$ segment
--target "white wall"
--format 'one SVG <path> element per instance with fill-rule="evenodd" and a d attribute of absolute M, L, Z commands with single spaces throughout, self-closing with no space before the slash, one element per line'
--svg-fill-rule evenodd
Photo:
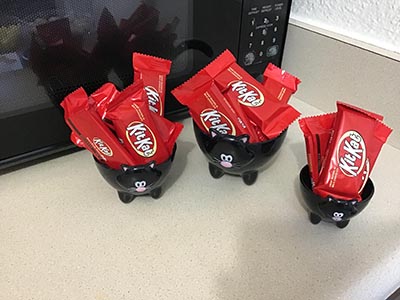
<path fill-rule="evenodd" d="M 299 77 L 302 81 L 295 96 L 299 99 L 326 112 L 336 111 L 336 100 L 343 101 L 383 115 L 385 124 L 393 128 L 393 132 L 389 138 L 388 143 L 400 150 L 400 86 L 399 82 L 400 62 L 395 60 L 318 33 L 293 25 L 289 25 L 282 66 L 287 71 Z"/>
<path fill-rule="evenodd" d="M 291 18 L 298 21 L 355 39 L 368 44 L 394 52 L 400 53 L 400 0 L 386 0 L 382 1 L 372 0 L 293 0 L 291 14 Z"/>

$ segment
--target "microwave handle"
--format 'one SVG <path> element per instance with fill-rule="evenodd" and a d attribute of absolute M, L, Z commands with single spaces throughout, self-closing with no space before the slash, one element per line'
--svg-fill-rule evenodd
<path fill-rule="evenodd" d="M 195 39 L 190 39 L 192 40 L 187 40 L 180 43 L 175 49 L 173 56 L 174 59 L 182 53 L 188 50 L 197 50 L 201 52 L 207 56 L 207 57 L 212 58 L 214 54 L 211 46 L 206 43 L 203 41 Z"/>

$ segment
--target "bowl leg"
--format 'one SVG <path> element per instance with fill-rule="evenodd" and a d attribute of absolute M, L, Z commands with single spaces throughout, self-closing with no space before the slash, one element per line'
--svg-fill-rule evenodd
<path fill-rule="evenodd" d="M 162 192 L 162 188 L 160 187 L 154 189 L 150 192 L 150 196 L 154 199 L 156 199 L 160 198 Z"/>
<path fill-rule="evenodd" d="M 257 179 L 258 175 L 258 171 L 249 171 L 242 174 L 242 178 L 244 182 L 246 185 L 250 185 L 254 184 Z"/>
<path fill-rule="evenodd" d="M 321 222 L 321 218 L 317 215 L 311 212 L 310 211 L 309 218 L 310 222 L 315 225 L 320 223 Z"/>
<path fill-rule="evenodd" d="M 336 226 L 339 228 L 343 229 L 344 228 L 349 224 L 350 220 L 346 220 L 344 221 L 336 222 Z"/>
<path fill-rule="evenodd" d="M 136 197 L 135 195 L 123 192 L 122 191 L 118 191 L 118 195 L 120 200 L 124 203 L 129 203 L 133 201 Z"/>
<path fill-rule="evenodd" d="M 224 175 L 224 171 L 221 169 L 210 163 L 209 164 L 209 171 L 212 177 L 216 179 L 217 179 L 223 176 Z"/>

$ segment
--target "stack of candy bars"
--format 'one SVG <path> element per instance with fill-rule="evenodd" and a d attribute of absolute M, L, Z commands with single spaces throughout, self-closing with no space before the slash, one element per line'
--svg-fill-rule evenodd
<path fill-rule="evenodd" d="M 314 192 L 322 197 L 332 197 L 343 200 L 353 200 L 362 201 L 361 194 L 364 187 L 374 166 L 382 146 L 386 141 L 392 130 L 382 122 L 384 117 L 382 116 L 342 102 L 337 102 L 337 112 L 299 119 L 299 124 L 305 138 L 308 164 Z"/>
<path fill-rule="evenodd" d="M 164 110 L 166 77 L 170 69 L 171 61 L 142 54 L 133 53 L 134 82 L 120 93 L 112 83 L 106 83 L 88 97 L 83 87 L 78 89 L 66 97 L 61 104 L 65 112 L 65 121 L 72 130 L 71 139 L 77 146 L 86 148 L 101 162 L 113 169 L 119 169 L 122 165 L 135 166 L 143 165 L 153 161 L 157 164 L 165 162 L 172 154 L 176 140 L 183 128 L 182 124 L 172 122 L 163 117 Z"/>
<path fill-rule="evenodd" d="M 218 133 L 237 136 L 248 135 L 251 143 L 262 142 L 277 137 L 294 121 L 299 117 L 300 113 L 287 103 L 291 95 L 295 92 L 301 80 L 285 72 L 271 64 L 268 65 L 264 73 L 264 82 L 260 83 L 256 80 L 236 63 L 236 59 L 229 50 L 225 50 L 221 55 L 187 81 L 173 90 L 172 93 L 178 101 L 187 106 L 192 117 L 199 128 L 208 134 L 211 129 L 215 129 Z"/>

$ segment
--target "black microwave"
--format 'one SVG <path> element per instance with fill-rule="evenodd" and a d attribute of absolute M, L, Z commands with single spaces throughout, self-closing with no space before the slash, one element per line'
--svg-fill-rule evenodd
<path fill-rule="evenodd" d="M 172 60 L 172 69 L 167 78 L 166 117 L 175 120 L 188 116 L 187 109 L 174 100 L 169 91 L 186 80 L 224 50 L 229 49 L 237 58 L 239 64 L 255 77 L 259 76 L 269 61 L 280 67 L 286 34 L 291 0 L 177 0 L 169 1 L 155 0 L 151 1 L 127 0 L 15 0 L 3 1 L 0 21 L 0 170 L 54 154 L 74 150 L 75 146 L 69 140 L 70 132 L 64 121 L 60 103 L 66 95 L 82 85 L 89 94 L 106 82 L 112 82 L 122 89 L 133 81 L 131 58 L 132 52 L 144 53 Z"/>

